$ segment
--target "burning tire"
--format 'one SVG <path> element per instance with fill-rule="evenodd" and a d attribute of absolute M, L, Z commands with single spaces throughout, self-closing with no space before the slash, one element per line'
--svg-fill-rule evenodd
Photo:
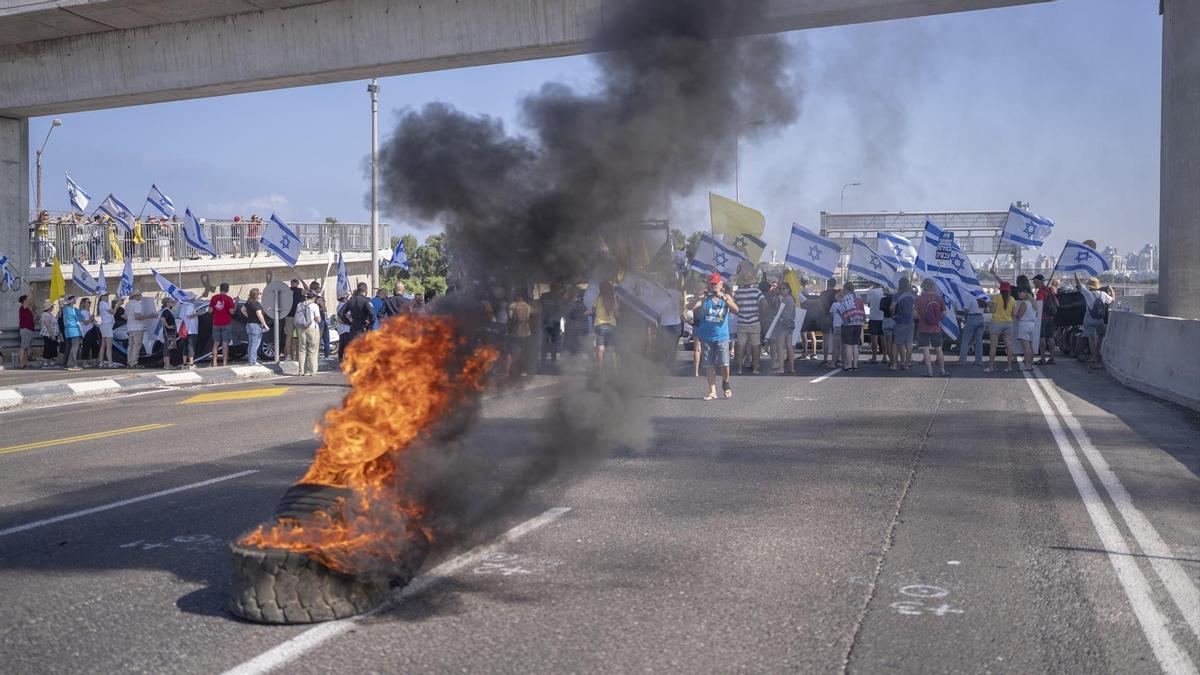
<path fill-rule="evenodd" d="M 369 611 L 385 602 L 393 588 L 405 585 L 414 577 L 429 550 L 429 542 L 421 531 L 412 531 L 407 538 L 400 561 L 385 574 L 352 575 L 337 571 L 302 552 L 276 548 L 259 548 L 235 542 L 231 545 L 233 556 L 233 587 L 227 611 L 242 618 L 261 623 L 284 624 L 311 623 L 345 618 Z M 319 510 L 333 512 L 346 492 L 341 489 L 302 484 L 291 487 L 277 506 L 276 518 L 301 518 Z"/>

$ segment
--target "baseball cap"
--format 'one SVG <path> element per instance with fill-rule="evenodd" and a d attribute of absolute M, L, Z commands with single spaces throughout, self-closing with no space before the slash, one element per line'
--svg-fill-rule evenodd
<path fill-rule="evenodd" d="M 723 280 L 722 276 L 718 273 L 714 272 L 709 275 L 707 283 L 714 284 L 722 282 Z"/>
<path fill-rule="evenodd" d="M 1004 281 L 1000 283 L 999 288 L 1001 292 L 1008 291 L 1012 291 L 1012 284 L 1006 281 Z"/>
<path fill-rule="evenodd" d="M 318 295 L 317 291 L 310 290 L 306 292 L 306 297 L 310 298 L 317 297 Z"/>
<path fill-rule="evenodd" d="M 1036 274 L 1033 278 L 1033 280 L 1042 281 L 1046 280 L 1045 279 L 1044 275 L 1040 274 Z"/>

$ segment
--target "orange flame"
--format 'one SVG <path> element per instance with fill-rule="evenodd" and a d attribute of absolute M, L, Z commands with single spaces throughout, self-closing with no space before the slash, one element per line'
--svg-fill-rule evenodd
<path fill-rule="evenodd" d="M 404 540 L 414 527 L 429 531 L 420 524 L 425 509 L 404 494 L 404 452 L 455 406 L 482 390 L 484 376 L 497 357 L 497 351 L 487 347 L 473 348 L 467 339 L 457 334 L 455 320 L 445 316 L 402 316 L 386 320 L 380 328 L 355 340 L 347 349 L 343 366 L 352 388 L 339 407 L 329 410 L 316 428 L 324 440 L 301 483 L 348 488 L 351 495 L 333 515 L 318 511 L 303 521 L 287 518 L 257 528 L 240 539 L 241 544 L 261 548 L 282 548 L 301 552 L 336 570 L 351 573 L 382 569 L 399 558 Z"/>

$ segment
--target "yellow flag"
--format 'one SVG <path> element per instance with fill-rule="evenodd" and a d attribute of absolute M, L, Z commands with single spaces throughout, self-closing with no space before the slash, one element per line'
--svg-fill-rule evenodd
<path fill-rule="evenodd" d="M 54 258 L 51 273 L 49 296 L 50 300 L 55 301 L 65 295 L 65 284 L 59 259 L 56 254 Z"/>
<path fill-rule="evenodd" d="M 748 259 L 757 266 L 761 259 L 766 245 L 761 238 L 765 229 L 765 217 L 761 212 L 745 206 L 733 200 L 710 193 L 710 209 L 713 236 L 724 235 L 725 243 L 745 253 Z"/>
<path fill-rule="evenodd" d="M 134 219 L 133 240 L 134 244 L 144 244 L 147 242 L 143 237 L 142 223 L 141 223 L 140 219 Z"/>
<path fill-rule="evenodd" d="M 801 293 L 802 289 L 800 280 L 796 272 L 789 267 L 785 272 L 782 278 L 782 282 L 787 284 L 791 290 L 792 298 L 799 304 L 801 301 Z"/>
<path fill-rule="evenodd" d="M 108 241 L 111 253 L 111 261 L 119 263 L 124 263 L 123 256 L 120 244 L 117 238 L 115 228 L 110 225 L 107 227 L 108 231 Z"/>

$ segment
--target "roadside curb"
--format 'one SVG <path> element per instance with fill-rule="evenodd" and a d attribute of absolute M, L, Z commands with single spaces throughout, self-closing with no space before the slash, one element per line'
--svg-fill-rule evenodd
<path fill-rule="evenodd" d="M 297 376 L 299 363 L 290 361 L 277 364 L 239 365 L 220 367 L 202 367 L 195 370 L 159 370 L 135 372 L 105 377 L 17 385 L 0 389 L 0 409 L 5 411 L 47 403 L 57 403 L 89 399 L 115 394 L 203 385 L 224 384 L 282 376 Z M 334 372 L 338 370 L 337 363 L 320 363 L 318 372 Z"/>

